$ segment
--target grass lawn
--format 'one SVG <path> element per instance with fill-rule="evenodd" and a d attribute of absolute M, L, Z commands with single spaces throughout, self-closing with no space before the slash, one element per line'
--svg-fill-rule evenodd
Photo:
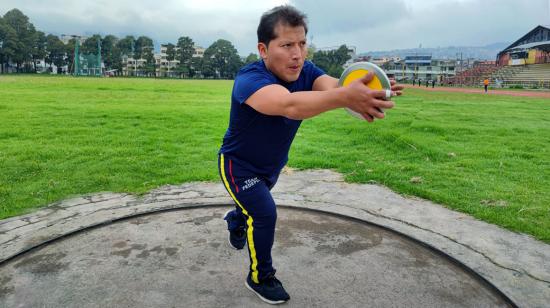
<path fill-rule="evenodd" d="M 0 75 L 0 219 L 25 213 L 35 208 L 76 195 L 104 191 L 143 193 L 161 185 L 204 180 L 217 181 L 216 155 L 227 125 L 232 81 L 211 81 L 53 77 Z M 358 120 L 339 110 L 330 112 L 316 118 L 304 121 L 291 150 L 289 166 L 296 168 L 330 168 L 343 173 L 350 182 L 379 183 L 403 194 L 419 196 L 512 230 L 523 232 L 550 243 L 550 105 L 549 100 L 533 98 L 435 92 L 407 89 L 405 96 L 396 99 L 397 107 L 387 112 L 387 119 L 370 124 Z"/>

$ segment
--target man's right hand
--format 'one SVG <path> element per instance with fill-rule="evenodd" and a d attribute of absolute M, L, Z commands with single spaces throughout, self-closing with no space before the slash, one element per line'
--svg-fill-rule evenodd
<path fill-rule="evenodd" d="M 394 107 L 394 102 L 385 100 L 386 96 L 386 90 L 376 90 L 370 89 L 367 85 L 374 77 L 374 73 L 370 72 L 364 76 L 354 81 L 344 88 L 347 96 L 347 107 L 360 114 L 369 122 L 373 122 L 375 118 L 384 119 L 384 113 L 380 110 L 385 109 L 389 109 Z M 396 94 L 393 91 L 392 96 Z"/>

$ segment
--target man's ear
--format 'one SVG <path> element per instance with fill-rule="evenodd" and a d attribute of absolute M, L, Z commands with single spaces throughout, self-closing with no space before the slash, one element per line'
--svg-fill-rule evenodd
<path fill-rule="evenodd" d="M 267 58 L 267 45 L 265 43 L 260 42 L 257 46 L 260 57 L 264 60 Z"/>

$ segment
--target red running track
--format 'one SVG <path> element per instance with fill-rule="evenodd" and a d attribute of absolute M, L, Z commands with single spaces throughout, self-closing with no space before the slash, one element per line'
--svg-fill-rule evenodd
<path fill-rule="evenodd" d="M 487 93 L 489 95 L 504 95 L 524 97 L 550 98 L 550 91 L 537 91 L 515 90 L 500 90 L 502 89 L 494 90 L 489 89 Z M 471 93 L 484 94 L 484 88 L 477 89 L 473 88 L 447 87 L 438 87 L 432 88 L 431 86 L 427 88 L 424 86 L 413 86 L 409 84 L 404 84 L 405 88 L 413 88 L 427 91 L 438 92 L 450 92 L 467 93 Z"/>

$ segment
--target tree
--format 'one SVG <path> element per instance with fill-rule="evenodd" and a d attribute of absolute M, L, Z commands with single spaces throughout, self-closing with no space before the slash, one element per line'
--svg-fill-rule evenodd
<path fill-rule="evenodd" d="M 52 34 L 48 34 L 46 37 L 46 48 L 45 63 L 49 65 L 51 70 L 51 68 L 53 64 L 53 59 L 55 54 L 56 44 L 59 40 L 60 41 L 58 37 L 57 36 Z"/>
<path fill-rule="evenodd" d="M 154 47 L 152 39 L 148 37 L 144 36 L 140 36 L 135 42 L 135 57 L 133 58 L 139 59 L 141 58 L 146 59 L 151 55 L 153 54 Z"/>
<path fill-rule="evenodd" d="M 34 42 L 32 46 L 31 53 L 31 55 L 33 63 L 34 72 L 36 73 L 37 69 L 36 68 L 36 64 L 37 60 L 44 59 L 45 59 L 46 53 L 46 45 L 47 41 L 44 32 L 38 31 L 36 31 L 34 37 Z"/>
<path fill-rule="evenodd" d="M 127 36 L 117 42 L 116 46 L 118 49 L 121 55 L 132 56 L 133 56 L 134 51 L 135 39 L 133 36 Z"/>
<path fill-rule="evenodd" d="M 258 55 L 254 53 L 250 53 L 245 60 L 245 64 L 253 63 L 254 62 L 258 61 L 259 59 Z"/>
<path fill-rule="evenodd" d="M 193 40 L 186 36 L 184 36 L 179 38 L 176 45 L 177 49 L 176 55 L 176 59 L 180 61 L 176 71 L 180 72 L 184 76 L 190 76 L 195 74 L 191 72 L 191 62 L 195 51 L 194 44 Z"/>
<path fill-rule="evenodd" d="M 65 55 L 66 51 L 63 42 L 56 36 L 52 34 L 46 35 L 46 49 L 45 62 L 50 65 L 50 70 L 53 63 L 58 67 L 58 73 L 60 69 L 65 63 Z"/>
<path fill-rule="evenodd" d="M 145 67 L 143 68 L 147 75 L 152 75 L 155 71 L 154 49 L 154 45 L 152 39 L 148 37 L 144 36 L 140 36 L 136 41 L 135 46 L 135 59 L 145 59 L 146 61 Z"/>
<path fill-rule="evenodd" d="M 16 63 L 18 72 L 22 65 L 29 62 L 32 58 L 32 51 L 35 40 L 35 33 L 36 31 L 33 25 L 29 21 L 28 17 L 23 14 L 19 9 L 12 9 L 5 14 L 3 18 L 6 23 L 14 30 L 17 38 L 13 47 L 15 51 L 12 60 Z"/>
<path fill-rule="evenodd" d="M 164 45 L 166 48 L 166 59 L 168 66 L 166 67 L 160 66 L 161 75 L 163 75 L 164 77 L 165 72 L 169 72 L 167 76 L 172 77 L 171 73 L 175 72 L 177 72 L 177 67 L 176 69 L 172 69 L 172 72 L 170 71 L 171 69 L 171 65 L 176 58 L 176 48 L 174 44 L 170 43 Z M 164 59 L 161 59 L 161 65 Z"/>
<path fill-rule="evenodd" d="M 203 62 L 204 62 L 202 57 L 192 57 L 190 61 L 189 72 L 189 77 L 192 78 L 198 77 L 200 78 L 204 76 L 203 73 Z"/>
<path fill-rule="evenodd" d="M 3 74 L 5 70 L 5 65 L 9 63 L 11 59 L 14 58 L 17 51 L 18 44 L 19 44 L 15 30 L 7 23 L 6 23 L 4 19 L 0 17 L 0 70 Z"/>
<path fill-rule="evenodd" d="M 122 59 L 124 56 L 129 57 L 134 57 L 135 39 L 133 36 L 127 36 L 117 42 L 116 46 L 117 52 L 118 50 L 120 62 L 115 63 L 117 66 L 120 65 L 120 67 L 116 67 L 118 70 L 119 68 L 122 73 Z M 135 70 L 134 73 L 132 74 L 135 74 Z M 129 70 L 128 73 L 130 73 Z"/>
<path fill-rule="evenodd" d="M 101 43 L 102 39 L 100 34 L 95 34 L 82 42 L 81 41 L 80 53 L 83 54 L 90 54 L 97 55 L 98 51 L 98 39 Z"/>
<path fill-rule="evenodd" d="M 122 61 L 120 51 L 117 46 L 118 38 L 113 35 L 106 35 L 103 39 L 101 45 L 102 58 L 105 65 L 106 70 L 116 69 L 121 71 L 122 67 Z"/>
<path fill-rule="evenodd" d="M 344 65 L 347 60 L 351 59 L 351 56 L 349 55 L 350 49 L 345 45 L 341 45 L 335 52 L 333 56 L 335 60 L 339 65 Z"/>
<path fill-rule="evenodd" d="M 175 45 L 171 43 L 167 43 L 169 44 L 166 44 L 167 50 L 166 49 L 167 59 L 168 61 L 172 61 L 175 60 L 176 56 L 176 52 Z"/>
<path fill-rule="evenodd" d="M 346 45 L 341 45 L 337 50 L 323 51 L 317 51 L 314 55 L 312 61 L 319 67 L 324 70 L 327 74 L 336 78 L 339 78 L 343 72 L 343 64 L 352 57 L 348 54 L 349 50 Z"/>
<path fill-rule="evenodd" d="M 75 69 L 74 65 L 75 46 L 77 41 L 78 40 L 74 37 L 69 40 L 65 46 L 65 51 L 66 55 L 65 62 L 68 66 L 68 72 L 70 73 L 74 73 Z"/>
<path fill-rule="evenodd" d="M 316 51 L 316 46 L 312 44 L 308 46 L 307 51 L 308 49 L 308 55 L 307 53 L 306 59 L 312 61 L 315 53 Z"/>
<path fill-rule="evenodd" d="M 234 46 L 228 41 L 220 38 L 205 50 L 203 61 L 204 61 L 203 66 L 205 77 L 224 78 L 230 79 L 234 78 L 239 69 L 242 65 L 242 62 Z"/>

